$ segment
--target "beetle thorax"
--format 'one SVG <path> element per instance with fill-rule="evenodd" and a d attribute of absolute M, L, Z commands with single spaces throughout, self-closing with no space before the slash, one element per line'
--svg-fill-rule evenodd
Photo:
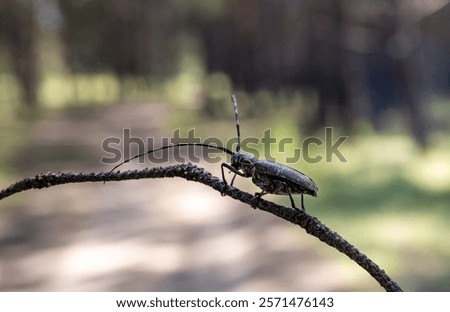
<path fill-rule="evenodd" d="M 232 166 L 239 170 L 241 170 L 247 173 L 250 173 L 252 168 L 257 161 L 257 158 L 251 155 L 246 153 L 237 152 L 232 155 L 231 162 L 232 162 Z"/>

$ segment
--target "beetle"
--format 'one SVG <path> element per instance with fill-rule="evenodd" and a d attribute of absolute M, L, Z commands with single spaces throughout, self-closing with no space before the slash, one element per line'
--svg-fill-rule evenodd
<path fill-rule="evenodd" d="M 278 163 L 265 160 L 260 160 L 248 153 L 241 152 L 240 126 L 238 112 L 238 104 L 235 95 L 231 96 L 234 107 L 237 135 L 237 142 L 236 153 L 224 147 L 211 145 L 200 143 L 182 143 L 165 146 L 160 148 L 148 151 L 130 158 L 115 166 L 108 174 L 112 173 L 116 169 L 120 166 L 142 156 L 158 151 L 171 148 L 187 146 L 199 146 L 219 150 L 231 155 L 231 164 L 223 163 L 221 165 L 222 180 L 227 185 L 229 184 L 225 178 L 225 168 L 234 173 L 234 175 L 229 185 L 232 186 L 237 175 L 247 178 L 252 178 L 252 182 L 263 191 L 255 193 L 256 198 L 256 202 L 264 195 L 268 194 L 285 195 L 289 196 L 292 208 L 297 209 L 292 194 L 301 194 L 301 209 L 305 211 L 304 200 L 304 195 L 310 195 L 316 197 L 318 192 L 318 187 L 312 179 L 303 173 L 293 168 Z"/>

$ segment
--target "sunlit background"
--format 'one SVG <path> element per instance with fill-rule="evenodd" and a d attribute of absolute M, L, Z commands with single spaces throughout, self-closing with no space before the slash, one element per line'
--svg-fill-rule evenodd
<path fill-rule="evenodd" d="M 111 170 L 112 164 L 101 164 L 103 139 L 122 136 L 123 129 L 130 129 L 133 136 L 141 139 L 171 137 L 177 128 L 183 136 L 192 128 L 199 138 L 216 137 L 225 142 L 236 135 L 230 94 L 235 93 L 239 102 L 242 137 L 261 137 L 268 128 L 276 139 L 293 138 L 293 143 L 281 151 L 274 144 L 271 154 L 282 164 L 307 137 L 325 138 L 325 127 L 333 127 L 335 140 L 340 136 L 349 136 L 339 150 L 348 161 L 325 161 L 326 145 L 310 147 L 310 157 L 324 156 L 317 164 L 303 160 L 287 164 L 311 176 L 320 188 L 318 198 L 306 197 L 306 210 L 343 236 L 384 269 L 406 291 L 450 291 L 450 112 L 449 3 L 445 0 L 364 0 L 254 1 L 23 0 L 1 0 L 0 11 L 0 189 L 18 180 L 47 171 L 95 172 Z M 71 184 L 21 193 L 0 201 L 0 290 L 7 291 L 325 291 L 382 291 L 371 277 L 347 257 L 306 234 L 302 229 L 228 198 L 203 185 L 179 179 L 163 179 L 100 183 Z M 250 181 L 238 177 L 236 187 L 251 193 L 259 190 Z M 265 199 L 289 206 L 289 197 L 269 195 Z M 198 163 L 220 177 L 220 164 Z M 155 165 L 134 163 L 125 165 L 123 170 Z"/>

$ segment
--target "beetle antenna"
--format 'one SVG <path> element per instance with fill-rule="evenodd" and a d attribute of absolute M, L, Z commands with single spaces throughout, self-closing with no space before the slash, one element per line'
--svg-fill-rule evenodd
<path fill-rule="evenodd" d="M 234 107 L 236 123 L 237 134 L 237 138 L 238 142 L 237 143 L 236 152 L 239 152 L 241 147 L 240 131 L 240 127 L 238 113 L 238 105 L 236 97 L 233 93 L 232 96 L 231 96 Z"/>
<path fill-rule="evenodd" d="M 130 162 L 130 161 L 148 154 L 150 154 L 154 152 L 166 149 L 185 146 L 200 146 L 209 148 L 219 150 L 228 154 L 232 155 L 235 153 L 224 147 L 211 145 L 200 143 L 180 143 L 178 144 L 170 145 L 166 146 L 156 149 L 150 150 L 146 152 L 140 154 L 127 159 L 117 165 L 108 172 L 107 175 L 109 175 L 115 170 L 119 167 L 126 163 Z"/>

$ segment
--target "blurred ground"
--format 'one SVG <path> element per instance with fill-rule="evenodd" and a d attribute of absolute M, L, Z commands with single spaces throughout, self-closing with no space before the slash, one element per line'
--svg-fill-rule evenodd
<path fill-rule="evenodd" d="M 19 194 L 0 203 L 0 290 L 5 291 L 305 291 L 382 290 L 369 275 L 346 257 L 306 234 L 303 230 L 273 216 L 241 204 L 202 185 L 180 179 L 164 179 L 107 183 L 73 184 Z M 448 257 L 447 242 L 435 248 L 441 255 L 436 257 L 432 248 L 420 250 L 422 241 L 410 240 L 410 233 L 421 231 L 429 218 L 425 215 L 416 220 L 404 214 L 398 219 L 391 214 L 375 212 L 374 218 L 377 229 L 373 233 L 361 215 L 351 216 L 351 210 L 339 209 L 340 205 L 351 209 L 352 205 L 368 209 L 362 201 L 380 197 L 375 188 L 369 193 L 354 192 L 353 200 L 342 188 L 342 181 L 335 174 L 324 178 L 319 171 L 318 180 L 322 191 L 319 205 L 316 199 L 307 198 L 307 208 L 312 215 L 322 214 L 320 219 L 347 238 L 382 267 L 407 290 L 449 290 L 449 274 L 445 262 Z M 49 171 L 92 171 L 109 170 L 110 166 L 100 165 L 101 141 L 110 135 L 119 135 L 123 128 L 132 127 L 133 135 L 142 137 L 167 135 L 165 128 L 170 116 L 162 103 L 143 104 L 137 104 L 67 110 L 38 120 L 30 127 L 28 140 L 14 159 L 14 166 L 23 177 Z M 238 181 L 238 187 L 251 192 L 257 189 L 248 181 Z M 438 199 L 436 211 L 445 210 L 446 196 L 443 192 Z M 220 172 L 219 165 L 200 163 L 217 176 Z M 288 200 L 278 195 L 266 198 L 287 204 Z M 393 204 L 388 196 L 384 196 L 379 206 Z M 352 167 L 356 175 L 363 179 L 357 170 L 358 162 L 352 161 Z M 337 215 L 347 213 L 350 217 L 339 221 Z M 122 169 L 136 168 L 141 165 L 131 164 Z M 2 181 L 3 188 L 14 181 Z M 352 187 L 353 182 L 347 181 L 346 187 Z M 378 188 L 381 194 L 389 191 Z M 423 200 L 419 195 L 414 201 Z"/>

